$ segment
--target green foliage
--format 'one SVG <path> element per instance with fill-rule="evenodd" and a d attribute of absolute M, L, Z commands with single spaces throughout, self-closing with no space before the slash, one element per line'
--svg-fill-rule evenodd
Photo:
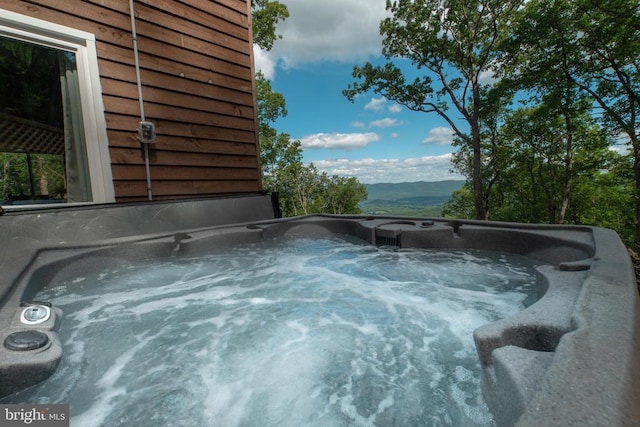
<path fill-rule="evenodd" d="M 445 203 L 442 209 L 442 217 L 459 218 L 473 218 L 474 214 L 473 207 L 473 191 L 467 182 L 461 189 L 454 191 L 451 200 Z"/>
<path fill-rule="evenodd" d="M 537 222 L 564 223 L 570 207 L 571 195 L 577 179 L 582 176 L 594 176 L 607 166 L 607 160 L 614 154 L 608 150 L 608 139 L 593 122 L 588 114 L 583 113 L 567 116 L 548 105 L 542 104 L 534 108 L 522 108 L 510 114 L 501 130 L 502 142 L 500 152 L 501 162 L 507 166 L 502 171 L 495 189 L 492 204 L 492 217 L 523 222 Z"/>
<path fill-rule="evenodd" d="M 0 36 L 0 111 L 15 116 L 45 124 L 58 128 L 63 128 L 63 111 L 60 86 L 59 61 L 66 60 L 75 61 L 75 55 L 65 55 L 56 49 L 6 38 Z"/>
<path fill-rule="evenodd" d="M 513 111 L 500 129 L 501 144 L 497 153 L 501 167 L 500 173 L 489 194 L 492 220 L 534 223 L 561 223 L 597 225 L 614 229 L 628 242 L 633 241 L 633 178 L 630 172 L 629 157 L 619 155 L 608 149 L 609 143 L 607 136 L 588 113 L 583 112 L 572 119 L 572 145 L 568 150 L 566 123 L 564 117 L 548 105 L 541 104 L 534 108 L 523 108 Z M 467 184 L 461 191 L 454 192 L 453 197 L 443 208 L 443 216 L 473 218 L 473 201 L 471 189 Z"/>
<path fill-rule="evenodd" d="M 25 155 L 21 154 L 7 153 L 0 153 L 0 162 L 2 166 L 2 174 L 0 177 L 0 181 L 2 185 L 2 192 L 0 195 L 0 200 L 9 200 L 15 198 L 26 198 L 26 195 L 30 195 L 30 187 L 28 171 Z"/>
<path fill-rule="evenodd" d="M 252 20 L 253 42 L 264 50 L 271 50 L 275 41 L 282 37 L 276 34 L 276 27 L 279 21 L 283 21 L 290 16 L 287 7 L 276 0 L 251 0 L 252 12 Z"/>
<path fill-rule="evenodd" d="M 584 113 L 575 118 L 569 170 L 568 165 L 565 125 L 562 116 L 552 114 L 543 105 L 536 108 L 525 108 L 514 111 L 501 128 L 500 162 L 504 167 L 490 194 L 491 220 L 533 223 L 559 223 L 596 225 L 616 230 L 626 243 L 632 244 L 634 238 L 634 183 L 630 156 L 622 156 L 608 149 L 608 138 L 589 115 Z M 467 184 L 461 191 L 454 192 L 453 197 L 443 208 L 443 216 L 466 218 L 473 218 L 473 200 L 471 190 Z M 566 203 L 565 210 L 561 216 L 562 208 Z M 566 192 L 568 177 L 570 185 Z"/>
<path fill-rule="evenodd" d="M 353 77 L 360 80 L 350 85 L 342 93 L 351 100 L 360 93 L 373 91 L 412 110 L 428 113 L 435 113 L 445 120 L 453 130 L 459 143 L 469 155 L 468 167 L 473 188 L 475 217 L 481 219 L 486 218 L 486 203 L 484 190 L 482 140 L 483 126 L 495 127 L 488 119 L 498 115 L 481 115 L 482 111 L 488 111 L 489 106 L 500 106 L 493 99 L 489 100 L 491 92 L 491 83 L 481 83 L 482 76 L 490 72 L 499 63 L 502 52 L 497 48 L 505 37 L 513 15 L 523 0 L 463 0 L 400 0 L 386 3 L 391 16 L 381 22 L 380 32 L 383 37 L 383 54 L 388 61 L 384 66 L 373 66 L 370 62 L 361 67 L 354 67 Z M 391 60 L 407 59 L 413 64 L 419 76 L 412 80 L 406 77 Z M 458 117 L 463 118 L 466 129 L 460 127 Z"/>
<path fill-rule="evenodd" d="M 260 130 L 267 130 L 279 117 L 284 117 L 288 114 L 286 107 L 284 96 L 280 93 L 273 91 L 270 81 L 263 76 L 262 72 L 258 71 L 255 76 L 256 84 L 257 105 L 259 113 L 258 117 Z"/>
<path fill-rule="evenodd" d="M 380 23 L 385 61 L 382 65 L 365 64 L 352 69 L 355 81 L 342 92 L 350 100 L 370 90 L 412 110 L 440 115 L 456 133 L 454 167 L 468 178 L 467 184 L 453 193 L 452 199 L 443 206 L 442 215 L 449 216 L 527 222 L 546 222 L 599 225 L 615 229 L 628 241 L 640 242 L 640 139 L 638 119 L 640 115 L 640 26 L 640 11 L 635 0 L 612 0 L 603 4 L 587 0 L 462 0 L 387 0 L 388 17 Z M 367 193 L 358 181 L 321 174 L 313 165 L 303 166 L 300 144 L 270 127 L 275 120 L 286 113 L 282 96 L 270 95 L 270 88 L 259 75 L 261 138 L 265 184 L 283 193 L 283 211 L 289 215 L 317 212 L 344 212 L 358 209 L 353 201 Z M 268 34 L 263 45 L 270 48 L 276 39 L 275 24 L 286 16 L 271 8 Z M 617 155 L 607 147 L 622 134 L 632 148 L 629 156 Z M 396 61 L 407 61 L 415 66 L 409 75 L 402 72 Z M 493 73 L 496 78 L 483 83 L 482 76 Z M 269 1 L 252 3 L 263 8 Z M 520 104 L 511 103 L 516 95 Z"/>
<path fill-rule="evenodd" d="M 366 188 L 354 178 L 331 176 L 319 171 L 313 164 L 305 166 L 302 161 L 302 149 L 299 141 L 292 140 L 288 134 L 278 132 L 272 125 L 279 118 L 287 115 L 285 100 L 282 94 L 273 91 L 271 84 L 259 71 L 256 75 L 256 86 L 262 179 L 263 188 L 279 193 L 280 205 L 283 216 L 290 216 L 315 213 L 359 213 L 359 203 L 366 198 Z M 254 42 L 264 49 L 271 49 L 276 39 L 276 24 L 288 16 L 287 7 L 278 2 L 269 0 L 252 0 Z"/>
<path fill-rule="evenodd" d="M 326 204 L 327 208 L 322 211 L 337 214 L 343 213 L 346 214 L 356 214 L 361 212 L 359 205 L 361 201 L 366 200 L 367 196 L 367 192 L 365 186 L 359 182 L 356 178 L 350 177 L 349 178 L 333 175 L 328 178 L 328 184 L 326 188 Z"/>
<path fill-rule="evenodd" d="M 613 0 L 607 3 L 588 0 L 542 0 L 518 1 L 465 0 L 461 1 L 419 0 L 386 1 L 389 16 L 380 25 L 386 64 L 377 67 L 369 63 L 354 68 L 353 76 L 358 80 L 342 92 L 351 101 L 360 93 L 373 91 L 412 110 L 437 114 L 448 122 L 456 134 L 453 167 L 467 177 L 467 182 L 443 208 L 443 215 L 527 222 L 548 222 L 603 225 L 617 230 L 628 240 L 630 228 L 635 227 L 633 240 L 640 245 L 640 79 L 640 10 L 636 0 Z M 627 140 L 631 149 L 630 157 L 618 155 L 608 149 L 609 145 L 620 138 Z M 414 65 L 413 77 L 404 74 L 394 61 L 405 59 Z M 493 72 L 495 82 L 482 85 L 481 76 Z"/>
<path fill-rule="evenodd" d="M 257 99 L 259 128 L 263 187 L 279 192 L 282 200 L 293 197 L 293 191 L 288 184 L 299 172 L 302 167 L 302 150 L 299 141 L 293 141 L 288 134 L 279 132 L 270 125 L 280 117 L 286 116 L 287 112 L 284 97 L 279 93 L 273 91 L 270 83 L 261 73 L 257 73 L 256 77 Z"/>
<path fill-rule="evenodd" d="M 16 117 L 40 124 L 44 124 L 60 130 L 64 127 L 63 110 L 61 98 L 60 63 L 75 62 L 75 55 L 56 49 L 0 36 L 0 113 L 6 114 L 12 119 Z M 36 153 L 26 153 L 25 148 L 15 144 L 16 135 L 5 132 L 4 139 L 0 141 L 0 199 L 3 204 L 18 200 L 61 199 L 65 198 L 65 170 L 64 157 L 60 155 Z M 46 152 L 49 148 L 40 144 L 40 150 Z"/>
<path fill-rule="evenodd" d="M 568 222 L 575 224 L 590 224 L 615 230 L 627 245 L 633 245 L 634 239 L 634 217 L 633 213 L 634 197 L 634 179 L 626 179 L 622 176 L 610 171 L 606 171 L 590 177 L 582 177 L 576 185 L 572 195 L 572 209 L 568 216 Z"/>
<path fill-rule="evenodd" d="M 20 153 L 0 153 L 0 200 L 4 201 L 25 200 L 33 200 L 41 198 L 48 198 L 63 199 L 65 195 L 65 166 L 62 156 L 45 154 L 31 154 L 31 175 L 29 175 L 29 168 L 27 162 L 26 154 Z"/>
<path fill-rule="evenodd" d="M 532 0 L 524 7 L 514 28 L 511 42 L 505 45 L 510 58 L 505 69 L 508 77 L 524 88 L 539 95 L 558 93 L 563 89 L 567 99 L 579 100 L 572 105 L 580 106 L 580 99 L 587 98 L 588 105 L 585 109 L 598 119 L 603 131 L 613 138 L 623 137 L 629 142 L 632 160 L 629 165 L 634 185 L 630 189 L 635 205 L 622 204 L 635 215 L 634 242 L 640 246 L 640 49 L 640 10 L 636 0 L 614 0 L 606 2 L 595 2 L 591 0 Z M 592 174 L 594 181 L 604 185 L 613 185 L 611 192 L 611 206 L 622 198 L 615 196 L 621 187 L 612 183 L 617 180 L 609 174 Z M 611 220 L 604 220 L 602 215 L 585 215 L 574 215 L 572 221 L 589 221 L 599 219 L 611 225 Z M 570 198 L 575 205 L 575 193 L 581 189 L 578 185 Z M 598 194 L 597 189 L 591 188 L 584 194 Z M 592 104 L 598 105 L 598 109 L 591 108 Z"/>
<path fill-rule="evenodd" d="M 290 215 L 296 215 L 318 213 L 345 214 L 355 214 L 360 213 L 359 203 L 367 198 L 366 188 L 354 178 L 347 178 L 334 175 L 330 176 L 325 172 L 318 171 L 314 164 L 300 169 L 295 181 L 295 197 L 288 202 L 284 211 Z"/>

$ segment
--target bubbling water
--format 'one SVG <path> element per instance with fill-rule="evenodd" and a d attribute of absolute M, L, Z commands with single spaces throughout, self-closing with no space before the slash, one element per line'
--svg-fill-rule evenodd
<path fill-rule="evenodd" d="M 516 312 L 536 300 L 536 274 L 530 259 L 499 253 L 464 251 L 402 250 L 370 246 L 354 238 L 284 239 L 237 247 L 192 258 L 175 258 L 119 267 L 63 283 L 48 284 L 37 296 L 37 300 L 49 300 L 65 311 L 60 332 L 65 354 L 56 373 L 40 386 L 7 398 L 2 402 L 70 403 L 72 426 L 117 425 L 310 426 L 357 426 L 492 425 L 493 421 L 479 393 L 480 369 L 471 334 L 475 328 Z"/>

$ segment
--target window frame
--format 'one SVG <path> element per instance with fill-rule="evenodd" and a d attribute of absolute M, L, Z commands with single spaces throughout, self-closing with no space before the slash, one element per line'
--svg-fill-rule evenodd
<path fill-rule="evenodd" d="M 44 208 L 54 206 L 68 206 L 115 202 L 115 197 L 106 124 L 98 64 L 95 35 L 87 32 L 5 10 L 0 8 L 0 35 L 22 41 L 73 52 L 75 53 L 78 76 L 82 115 L 92 196 L 92 202 L 21 205 L 2 205 L 4 210 L 18 210 L 28 208 Z"/>

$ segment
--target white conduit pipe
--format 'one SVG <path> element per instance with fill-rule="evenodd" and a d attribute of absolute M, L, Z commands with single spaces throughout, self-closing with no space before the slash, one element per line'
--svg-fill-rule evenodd
<path fill-rule="evenodd" d="M 135 67 L 139 102 L 140 106 L 141 120 L 142 122 L 146 121 L 144 109 L 144 105 L 142 91 L 142 86 L 140 74 L 140 65 L 139 58 L 136 25 L 134 6 L 134 0 L 130 0 L 130 10 L 133 42 Z M 147 143 L 142 143 L 144 151 L 144 156 L 146 172 L 147 188 L 148 200 L 152 200 L 152 191 L 150 171 L 150 167 L 148 145 Z"/>

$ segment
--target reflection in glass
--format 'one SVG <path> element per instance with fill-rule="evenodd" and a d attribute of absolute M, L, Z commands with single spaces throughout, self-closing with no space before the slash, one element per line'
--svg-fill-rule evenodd
<path fill-rule="evenodd" d="M 72 52 L 0 36 L 0 199 L 3 204 L 20 204 L 91 201 L 91 195 L 76 63 L 76 54 Z"/>

